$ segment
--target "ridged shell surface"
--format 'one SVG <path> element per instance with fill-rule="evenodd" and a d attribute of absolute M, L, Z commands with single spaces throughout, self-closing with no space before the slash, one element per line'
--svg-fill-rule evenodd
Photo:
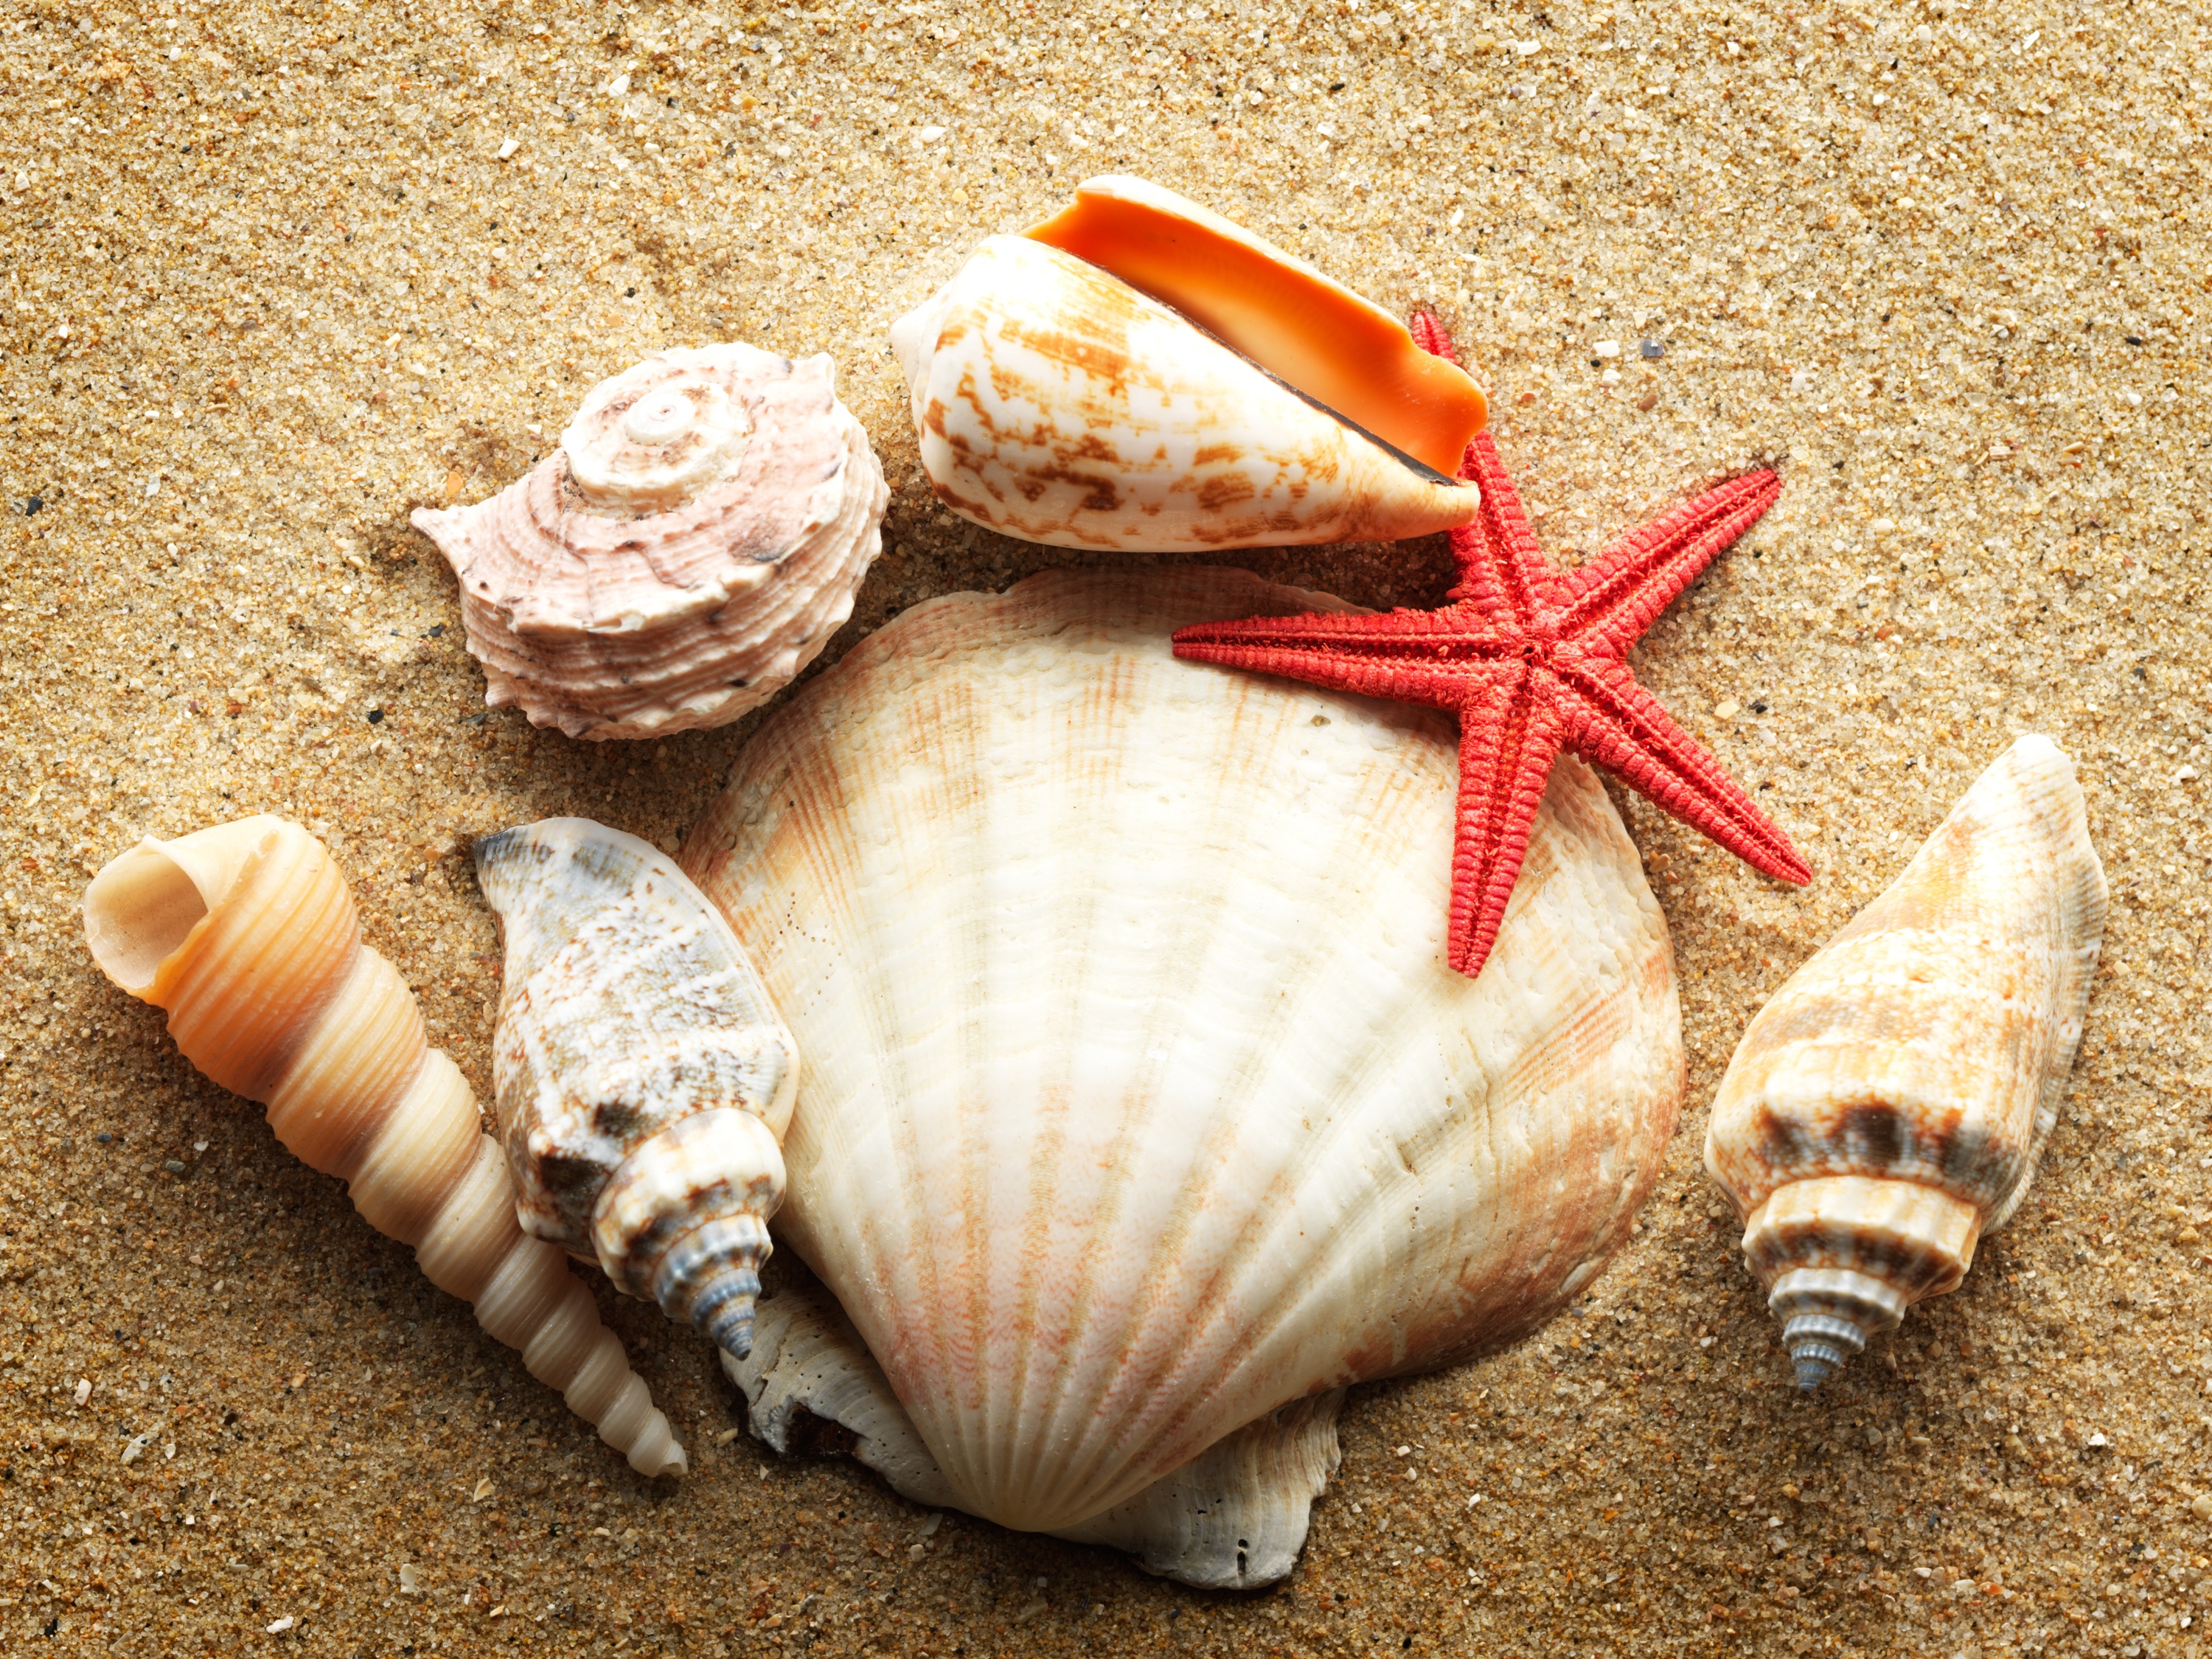
<path fill-rule="evenodd" d="M 103 867 L 85 896 L 87 941 L 101 969 L 125 991 L 167 1011 L 178 1049 L 218 1085 L 265 1105 L 272 1133 L 309 1166 L 346 1181 L 356 1209 L 377 1230 L 415 1249 L 422 1271 L 441 1288 L 470 1301 L 487 1333 L 522 1352 L 526 1364 L 646 1475 L 685 1471 L 684 1452 L 557 1249 L 520 1233 L 498 1146 L 480 1132 L 476 1103 L 461 1073 L 444 1052 L 428 1047 L 416 1001 L 389 961 L 362 945 L 353 900 L 326 848 L 295 823 L 264 815 L 204 830 L 169 842 L 147 839 Z"/>
<path fill-rule="evenodd" d="M 504 985 L 493 1055 L 496 1101 L 524 1230 L 599 1263 L 619 1288 L 658 1304 L 737 1354 L 748 1351 L 758 1267 L 769 1252 L 766 1223 L 784 1195 L 785 1171 L 777 1146 L 791 1115 L 798 1075 L 796 1046 L 728 924 L 671 860 L 639 838 L 586 819 L 558 817 L 501 832 L 476 843 L 478 878 L 505 933 Z"/>
<path fill-rule="evenodd" d="M 1158 301 L 1062 250 L 1021 236 L 989 237 L 942 289 L 892 328 L 892 345 L 908 380 L 921 461 L 939 500 L 970 521 L 1021 539 L 1077 548 L 1184 551 L 1419 536 L 1471 521 L 1480 493 L 1392 450 L 1299 395 Z"/>
<path fill-rule="evenodd" d="M 854 593 L 878 552 L 888 490 L 863 428 L 835 395 L 833 363 L 826 355 L 795 361 L 735 343 L 661 353 L 592 389 L 550 457 L 500 494 L 472 507 L 415 512 L 411 522 L 438 545 L 459 578 L 469 648 L 485 667 L 489 706 L 520 705 L 532 722 L 586 738 L 652 737 L 735 720 L 790 682 L 850 615 Z"/>
<path fill-rule="evenodd" d="M 1018 1528 L 1067 1529 L 1114 1510 L 1262 1414 L 1350 1383 L 1449 1364 L 1529 1331 L 1595 1279 L 1657 1174 L 1683 1082 L 1679 1009 L 1666 929 L 1619 818 L 1591 774 L 1568 762 L 1554 775 L 1490 968 L 1470 983 L 1443 958 L 1457 751 L 1451 723 L 1432 714 L 1176 661 L 1169 634 L 1194 620 L 1335 604 L 1232 571 L 1041 574 L 999 596 L 957 595 L 920 605 L 865 641 L 761 730 L 682 859 L 734 924 L 808 1058 L 785 1149 L 791 1191 L 776 1227 L 839 1300 L 962 1506 Z"/>
<path fill-rule="evenodd" d="M 1746 1261 L 1768 1290 L 1803 1387 L 1811 1388 L 1918 1300 L 1958 1286 L 1980 1237 L 2005 1223 L 2027 1192 L 2078 1049 L 2103 927 L 2107 891 L 2071 761 L 2046 737 L 2020 738 L 1981 775 L 1890 886 L 1789 980 L 1746 1030 L 1715 1101 L 1705 1151 L 1708 1169 L 1746 1220 Z"/>

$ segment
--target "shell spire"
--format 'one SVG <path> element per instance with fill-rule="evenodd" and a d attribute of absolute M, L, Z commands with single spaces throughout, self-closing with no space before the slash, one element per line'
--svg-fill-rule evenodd
<path fill-rule="evenodd" d="M 759 1269 L 771 1250 L 766 1223 L 783 1200 L 786 1174 L 779 1145 L 793 1111 L 799 1073 L 796 1045 L 728 924 L 671 860 L 639 838 L 584 818 L 554 818 L 501 832 L 476 843 L 478 880 L 503 926 L 506 969 L 494 1063 L 497 1105 L 524 1230 L 601 1266 L 620 1290 L 657 1303 L 671 1319 L 694 1326 L 736 1358 L 749 1353 Z"/>
<path fill-rule="evenodd" d="M 218 1085 L 264 1105 L 276 1139 L 313 1168 L 345 1181 L 356 1209 L 379 1231 L 411 1247 L 431 1282 L 470 1302 L 483 1328 L 510 1347 L 643 1475 L 685 1473 L 685 1453 L 558 1250 L 520 1231 L 498 1146 L 481 1132 L 472 1092 L 448 1055 L 428 1046 L 416 1000 L 392 963 L 361 942 L 354 901 L 325 847 L 295 823 L 259 815 L 167 842 L 148 838 L 105 866 L 88 887 L 84 904 L 88 943 L 102 972 L 128 994 L 166 1010 L 179 1050 Z"/>
<path fill-rule="evenodd" d="M 1746 1263 L 1766 1287 L 1801 1388 L 1810 1391 L 1919 1300 L 1954 1290 L 1971 1265 L 1978 1239 L 2007 1222 L 2027 1193 L 2079 1046 L 2108 896 L 2072 763 L 2046 736 L 2023 736 L 1982 774 L 1893 883 L 1792 976 L 1746 1029 L 1715 1100 L 1705 1152 L 1709 1171 L 1743 1218 Z"/>

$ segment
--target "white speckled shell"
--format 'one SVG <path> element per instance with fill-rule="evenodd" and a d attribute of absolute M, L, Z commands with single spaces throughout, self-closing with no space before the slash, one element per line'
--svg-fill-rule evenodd
<path fill-rule="evenodd" d="M 1971 1264 L 1978 1240 L 2010 1217 L 2027 1189 L 2077 1050 L 2102 933 L 2107 892 L 2071 762 L 2045 736 L 2022 736 L 1981 775 L 1888 889 L 1796 973 L 1746 1030 L 1716 1098 L 1706 1141 L 1706 1166 L 1746 1221 L 1746 1261 L 1768 1290 L 1803 1387 L 1812 1388 L 1876 1332 L 1894 1327 L 1912 1302 L 1954 1289 Z"/>
<path fill-rule="evenodd" d="M 784 1197 L 785 1172 L 778 1146 L 790 1117 L 798 1079 L 797 1048 L 726 923 L 672 861 L 640 839 L 586 819 L 562 817 L 505 830 L 476 844 L 478 879 L 505 932 L 505 982 L 494 1050 L 495 1097 L 524 1229 L 600 1265 L 621 1290 L 658 1303 L 672 1319 L 696 1325 L 731 1352 L 747 1351 L 759 1266 L 769 1252 L 766 1223 Z"/>
<path fill-rule="evenodd" d="M 1060 249 L 1021 236 L 989 237 L 938 294 L 893 326 L 891 342 L 908 381 L 921 459 L 939 500 L 970 521 L 1021 539 L 1069 547 L 1173 551 L 1407 538 L 1468 523 L 1480 505 L 1477 490 L 1429 471 L 1316 406 L 1158 301 Z"/>
<path fill-rule="evenodd" d="M 648 737 L 726 723 L 759 704 L 793 678 L 850 614 L 854 595 L 877 552 L 888 490 L 862 428 L 834 394 L 834 368 L 826 355 L 795 362 L 739 343 L 663 352 L 592 389 L 550 458 L 500 494 L 472 507 L 415 512 L 411 522 L 439 546 L 459 578 L 469 648 L 485 667 L 489 706 L 520 705 L 533 723 L 586 738 Z"/>
<path fill-rule="evenodd" d="M 1439 715 L 1175 661 L 1168 635 L 1182 623 L 1334 604 L 1231 570 L 1185 568 L 1152 573 L 1046 574 L 998 595 L 933 599 L 868 639 L 763 727 L 687 845 L 683 862 L 732 921 L 810 1059 L 785 1148 L 791 1192 L 776 1228 L 840 1301 L 958 1504 L 1013 1528 L 1059 1531 L 1097 1522 L 1266 1413 L 1357 1382 L 1447 1364 L 1531 1330 L 1595 1279 L 1656 1176 L 1682 1088 L 1679 1011 L 1666 929 L 1619 818 L 1590 773 L 1569 761 L 1553 776 L 1492 961 L 1475 982 L 1452 974 L 1443 957 L 1458 744 Z M 1251 1465 L 1311 1479 L 1319 1446 Z"/>

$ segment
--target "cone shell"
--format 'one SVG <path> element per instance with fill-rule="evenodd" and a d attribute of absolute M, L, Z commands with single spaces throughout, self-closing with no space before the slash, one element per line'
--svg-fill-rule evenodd
<path fill-rule="evenodd" d="M 1878 1331 L 1893 1328 L 1914 1302 L 1957 1287 L 1980 1239 L 2008 1218 L 2027 1190 L 2079 1044 L 2106 913 L 2106 886 L 2071 763 L 2046 737 L 2020 739 L 1981 775 L 1893 884 L 1788 981 L 1746 1030 L 1715 1101 L 1705 1149 L 1707 1168 L 1745 1220 L 1746 1261 L 1769 1291 L 1802 1387 L 1812 1388 Z"/>
<path fill-rule="evenodd" d="M 1570 761 L 1553 776 L 1490 970 L 1470 983 L 1443 957 L 1457 750 L 1449 720 L 1432 714 L 1176 661 L 1172 629 L 1218 615 L 1294 612 L 1336 603 L 1234 572 L 1188 568 L 1146 574 L 1048 573 L 998 596 L 958 595 L 920 605 L 863 643 L 763 727 L 686 848 L 683 862 L 732 921 L 809 1058 L 785 1150 L 791 1193 L 776 1227 L 839 1301 L 959 1504 L 1010 1527 L 1058 1531 L 1099 1519 L 1268 1413 L 1351 1383 L 1449 1364 L 1530 1331 L 1595 1278 L 1657 1174 L 1682 1087 L 1679 1010 L 1665 927 L 1618 817 L 1591 773 Z M 1305 1453 L 1254 1464 L 1312 1474 Z"/>
<path fill-rule="evenodd" d="M 826 355 L 795 362 L 739 343 L 663 352 L 592 389 L 550 458 L 496 496 L 471 507 L 414 512 L 411 522 L 437 544 L 459 578 L 469 649 L 485 667 L 489 706 L 520 706 L 532 722 L 588 739 L 651 737 L 731 721 L 787 684 L 849 616 L 856 591 L 878 552 L 888 490 L 863 428 L 835 395 L 833 364 Z"/>
<path fill-rule="evenodd" d="M 478 878 L 505 933 L 505 978 L 494 1054 L 495 1097 L 523 1228 L 602 1267 L 619 1289 L 659 1304 L 672 1319 L 696 1325 L 731 1353 L 748 1352 L 759 1267 L 769 1252 L 767 1221 L 784 1198 L 785 1171 L 778 1145 L 790 1118 L 798 1079 L 797 1048 L 729 926 L 673 862 L 641 839 L 586 819 L 559 817 L 501 832 L 476 844 Z"/>
<path fill-rule="evenodd" d="M 100 969 L 122 989 L 169 1012 L 169 1031 L 183 1054 L 222 1086 L 265 1105 L 276 1139 L 313 1168 L 346 1181 L 355 1205 L 373 1226 L 412 1248 L 431 1281 L 473 1304 L 479 1322 L 499 1340 L 524 1352 L 525 1364 L 645 1474 L 684 1472 L 685 1454 L 557 1250 L 520 1232 L 498 1146 L 479 1131 L 477 1105 L 460 1072 L 443 1052 L 428 1047 L 416 1000 L 389 962 L 361 944 L 354 902 L 325 848 L 297 824 L 264 815 L 200 831 L 171 842 L 149 839 L 102 868 L 85 896 L 88 942 Z"/>
<path fill-rule="evenodd" d="M 990 237 L 939 293 L 893 326 L 892 346 L 907 377 L 922 465 L 940 501 L 972 522 L 1018 538 L 1068 547 L 1176 551 L 1418 536 L 1471 522 L 1480 503 L 1476 487 L 1449 477 L 1485 414 L 1481 395 L 1457 368 L 1420 353 L 1402 325 L 1267 243 L 1154 186 L 1139 188 L 1176 206 L 1183 245 L 1237 254 L 1239 274 L 1273 276 L 1276 313 L 1322 316 L 1331 337 L 1301 355 L 1259 319 L 1248 329 L 1212 289 L 1191 294 L 1188 304 L 1214 303 L 1221 330 L 1241 333 L 1271 356 L 1254 359 L 1194 321 L 1187 311 L 1091 259 L 1114 259 L 1128 239 L 1057 220 L 1025 237 Z M 1362 378 L 1386 378 L 1401 366 L 1405 375 L 1441 377 L 1454 410 L 1440 422 L 1422 413 L 1440 394 L 1423 380 L 1411 379 L 1401 401 L 1419 404 L 1413 417 L 1378 406 L 1416 455 L 1320 401 Z M 1172 264 L 1158 255 L 1123 262 L 1148 278 L 1172 281 Z M 1036 239 L 1050 232 L 1091 258 Z"/>

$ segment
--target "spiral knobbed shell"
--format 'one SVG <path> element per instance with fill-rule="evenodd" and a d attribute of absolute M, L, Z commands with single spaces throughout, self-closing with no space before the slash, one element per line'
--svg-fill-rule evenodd
<path fill-rule="evenodd" d="M 791 699 L 742 751 L 731 784 L 693 832 L 683 859 L 752 956 L 808 1058 L 785 1148 L 791 1191 L 776 1229 L 841 1303 L 957 1502 L 1006 1526 L 1061 1532 L 1121 1510 L 1262 1416 L 1351 1383 L 1450 1364 L 1531 1330 L 1595 1278 L 1657 1175 L 1683 1083 L 1679 1006 L 1665 926 L 1620 821 L 1590 772 L 1568 761 L 1553 776 L 1493 961 L 1476 982 L 1452 973 L 1443 951 L 1458 747 L 1449 717 L 1176 661 L 1169 636 L 1187 622 L 1331 604 L 1231 570 L 1040 574 L 1000 595 L 953 595 L 911 608 Z M 1251 1501 L 1296 1534 L 1248 1543 L 1250 1560 L 1288 1562 L 1326 1448 L 1254 1463 L 1251 1479 L 1299 1482 L 1295 1501 Z"/>
<path fill-rule="evenodd" d="M 362 945 L 353 899 L 325 847 L 296 823 L 263 815 L 166 842 L 149 838 L 100 870 L 85 898 L 88 942 L 100 969 L 123 990 L 168 1012 L 170 1033 L 186 1058 L 223 1088 L 264 1104 L 276 1139 L 313 1168 L 346 1181 L 354 1204 L 374 1227 L 410 1246 L 432 1283 L 471 1302 L 481 1325 L 523 1358 L 642 1474 L 685 1472 L 685 1454 L 558 1249 L 520 1232 L 499 1147 L 480 1131 L 475 1100 L 459 1071 L 443 1052 L 428 1047 L 416 1000 L 389 961 Z"/>
<path fill-rule="evenodd" d="M 2006 1222 L 2027 1193 L 2078 1047 L 2102 931 L 2107 892 L 2071 762 L 2045 736 L 2023 736 L 1982 775 L 1889 888 L 1799 969 L 1753 1021 L 1738 1046 L 1715 1102 L 1705 1146 L 1706 1166 L 1745 1220 L 1746 1262 L 1767 1287 L 1802 1388 L 1811 1389 L 1918 1300 L 1955 1289 L 1971 1264 L 1978 1239 Z"/>
<path fill-rule="evenodd" d="M 662 352 L 592 389 L 551 456 L 499 495 L 471 507 L 415 512 L 411 522 L 437 544 L 458 575 L 469 650 L 484 665 L 489 706 L 520 705 L 532 722 L 586 738 L 643 738 L 726 723 L 767 699 L 802 670 L 850 614 L 855 592 L 878 551 L 888 490 L 863 428 L 834 394 L 834 367 L 826 354 L 796 362 L 739 343 Z"/>
<path fill-rule="evenodd" d="M 601 1265 L 618 1288 L 657 1303 L 672 1319 L 696 1325 L 728 1353 L 748 1353 L 759 1267 L 770 1252 L 766 1224 L 785 1195 L 781 1142 L 799 1082 L 796 1046 L 726 921 L 672 862 L 640 839 L 586 819 L 561 817 L 487 836 L 475 847 L 480 883 L 505 932 L 505 980 L 494 1060 L 496 1099 L 524 1229 Z"/>

